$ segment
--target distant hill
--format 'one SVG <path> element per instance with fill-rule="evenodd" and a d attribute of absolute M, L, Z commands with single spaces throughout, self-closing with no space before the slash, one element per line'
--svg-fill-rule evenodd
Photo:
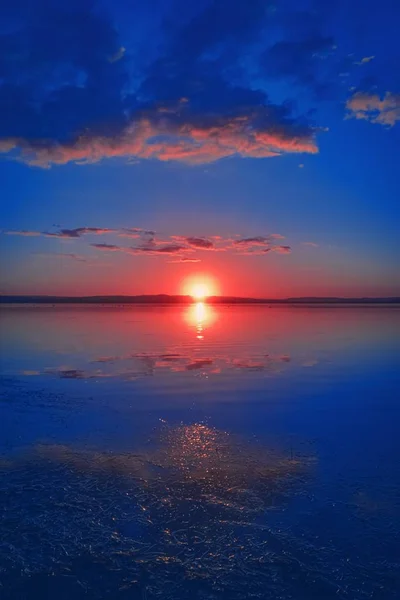
<path fill-rule="evenodd" d="M 53 296 L 15 295 L 0 295 L 0 304 L 165 304 L 191 304 L 196 301 L 190 296 L 186 295 L 174 295 L 161 294 L 157 295 L 147 295 L 125 296 L 121 295 L 107 296 Z M 228 296 L 213 296 L 206 299 L 208 304 L 400 304 L 400 297 L 368 298 L 313 297 L 300 297 L 277 299 L 236 297 Z"/>

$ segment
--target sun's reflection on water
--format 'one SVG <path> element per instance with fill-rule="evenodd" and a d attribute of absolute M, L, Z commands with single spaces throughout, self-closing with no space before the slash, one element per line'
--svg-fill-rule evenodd
<path fill-rule="evenodd" d="M 215 310 L 209 305 L 204 302 L 197 302 L 189 307 L 185 314 L 185 319 L 188 324 L 196 329 L 196 338 L 199 340 L 203 340 L 206 329 L 211 327 L 217 318 Z"/>

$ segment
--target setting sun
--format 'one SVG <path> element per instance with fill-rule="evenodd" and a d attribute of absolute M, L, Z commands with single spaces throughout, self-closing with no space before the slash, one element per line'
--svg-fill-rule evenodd
<path fill-rule="evenodd" d="M 203 283 L 199 283 L 194 285 L 191 291 L 191 295 L 194 299 L 198 300 L 202 300 L 208 296 L 210 295 L 210 291 L 207 285 Z"/>
<path fill-rule="evenodd" d="M 219 294 L 219 290 L 215 280 L 207 274 L 197 273 L 184 280 L 181 287 L 182 293 L 192 297 L 196 301 L 202 301 L 211 296 L 217 295 Z"/>

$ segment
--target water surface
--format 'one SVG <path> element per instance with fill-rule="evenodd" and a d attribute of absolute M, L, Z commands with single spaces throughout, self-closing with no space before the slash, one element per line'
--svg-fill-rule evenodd
<path fill-rule="evenodd" d="M 0 579 L 2 598 L 138 598 L 238 600 L 248 598 L 298 600 L 341 598 L 389 600 L 399 598 L 400 498 L 399 442 L 400 312 L 398 307 L 358 306 L 210 306 L 200 303 L 189 306 L 12 306 L 1 310 L 1 480 Z"/>

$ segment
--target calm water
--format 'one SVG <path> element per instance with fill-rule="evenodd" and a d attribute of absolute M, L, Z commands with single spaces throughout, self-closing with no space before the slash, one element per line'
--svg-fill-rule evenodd
<path fill-rule="evenodd" d="M 168 600 L 315 599 L 400 599 L 400 400 L 400 309 L 395 307 L 214 307 L 198 304 L 188 307 L 15 306 L 1 309 L 0 495 L 0 594 L 2 599 L 162 599 Z"/>

